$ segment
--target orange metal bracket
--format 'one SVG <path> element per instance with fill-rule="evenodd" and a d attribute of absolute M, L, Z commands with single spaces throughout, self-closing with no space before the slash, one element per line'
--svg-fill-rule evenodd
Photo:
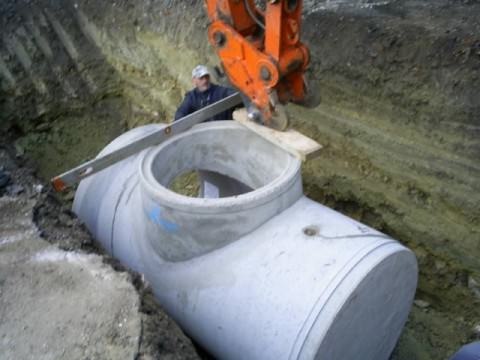
<path fill-rule="evenodd" d="M 280 103 L 303 101 L 305 96 L 304 73 L 309 61 L 308 48 L 300 42 L 300 28 L 301 22 L 302 0 L 267 0 L 265 13 L 256 7 L 253 0 L 206 0 L 207 10 L 211 23 L 208 30 L 209 40 L 214 47 L 222 63 L 225 72 L 233 86 L 249 97 L 258 108 L 268 126 L 276 105 L 272 102 L 272 93 L 276 92 Z"/>

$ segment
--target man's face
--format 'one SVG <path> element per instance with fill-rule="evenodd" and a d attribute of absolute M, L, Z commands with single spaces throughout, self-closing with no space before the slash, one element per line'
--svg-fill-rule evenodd
<path fill-rule="evenodd" d="M 196 88 L 201 92 L 208 90 L 210 83 L 210 77 L 209 75 L 205 75 L 199 78 L 193 78 L 193 83 Z"/>

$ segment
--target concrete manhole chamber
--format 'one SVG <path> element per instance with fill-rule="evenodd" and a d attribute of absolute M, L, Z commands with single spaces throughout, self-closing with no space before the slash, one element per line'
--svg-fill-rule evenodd
<path fill-rule="evenodd" d="M 396 343 L 409 313 L 417 283 L 417 263 L 412 252 L 387 236 L 307 198 L 303 195 L 299 160 L 238 124 L 230 121 L 202 124 L 154 148 L 147 150 L 81 182 L 75 197 L 74 210 L 106 250 L 134 270 L 144 273 L 165 310 L 195 339 L 217 358 L 231 359 L 387 359 Z M 176 175 L 188 170 L 200 170 L 202 182 L 213 186 L 217 196 L 211 198 L 182 196 L 167 188 Z M 163 125 L 150 125 L 132 130 L 118 138 L 103 150 L 103 154 L 157 129 Z"/>

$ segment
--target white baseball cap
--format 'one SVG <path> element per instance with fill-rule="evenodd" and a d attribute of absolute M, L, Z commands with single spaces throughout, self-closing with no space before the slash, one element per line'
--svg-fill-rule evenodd
<path fill-rule="evenodd" d="M 203 65 L 199 65 L 195 67 L 192 72 L 192 78 L 200 78 L 206 75 L 210 75 L 210 73 L 207 67 Z"/>

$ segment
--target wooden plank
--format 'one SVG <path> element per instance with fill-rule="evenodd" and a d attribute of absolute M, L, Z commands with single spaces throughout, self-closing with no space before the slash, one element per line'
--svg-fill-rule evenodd
<path fill-rule="evenodd" d="M 279 131 L 260 125 L 248 120 L 247 116 L 246 109 L 242 108 L 234 111 L 233 116 L 234 120 L 238 122 L 252 131 L 274 144 L 291 153 L 304 161 L 312 159 L 319 155 L 322 145 L 321 145 L 312 139 L 292 129 L 288 129 L 285 131 Z"/>

